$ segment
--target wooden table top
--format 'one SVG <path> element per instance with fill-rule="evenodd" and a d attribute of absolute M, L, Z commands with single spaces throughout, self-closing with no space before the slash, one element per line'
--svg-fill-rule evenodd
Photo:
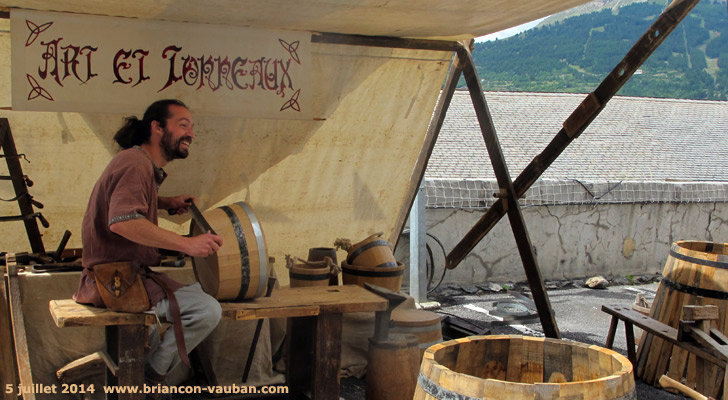
<path fill-rule="evenodd" d="M 388 301 L 356 285 L 344 285 L 342 286 L 328 286 L 274 289 L 271 296 L 253 299 L 243 302 L 221 302 L 223 318 L 241 320 L 252 320 L 264 318 L 274 318 L 312 316 L 328 313 L 340 313 L 382 311 L 387 309 Z M 95 326 L 141 324 L 151 325 L 157 322 L 155 316 L 149 312 L 136 314 L 114 312 L 103 308 L 81 305 L 70 299 L 51 300 L 49 304 L 50 312 L 57 327 L 80 326 Z"/>

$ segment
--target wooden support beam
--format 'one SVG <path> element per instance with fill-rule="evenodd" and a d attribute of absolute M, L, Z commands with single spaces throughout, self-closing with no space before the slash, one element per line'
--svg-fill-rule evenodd
<path fill-rule="evenodd" d="M 420 153 L 413 169 L 407 190 L 404 203 L 400 210 L 396 220 L 392 235 L 389 239 L 395 249 L 401 233 L 404 228 L 410 210 L 413 204 L 419 188 L 425 174 L 426 167 L 433 151 L 434 147 L 444 121 L 445 117 L 458 83 L 462 70 L 462 61 L 455 52 L 449 69 L 448 74 L 433 114 L 430 120 Z"/>
<path fill-rule="evenodd" d="M 3 389 L 10 385 L 14 388 L 17 388 L 18 380 L 15 357 L 15 348 L 9 307 L 7 282 L 4 272 L 0 272 L 0 277 L 3 278 L 0 287 L 0 344 L 0 375 L 0 384 Z M 16 392 L 7 393 L 7 391 L 3 390 L 3 400 L 17 400 L 18 396 Z"/>
<path fill-rule="evenodd" d="M 459 55 L 463 60 L 464 67 L 463 71 L 474 107 L 502 196 L 503 202 L 507 202 L 507 213 L 533 297 L 545 335 L 551 338 L 561 338 L 531 243 L 527 228 L 523 218 L 518 199 L 521 195 L 516 194 L 506 163 L 485 98 L 471 53 L 464 48 L 459 51 Z"/>
<path fill-rule="evenodd" d="M 312 43 L 338 44 L 375 47 L 398 48 L 420 50 L 449 51 L 456 51 L 463 46 L 459 42 L 453 41 L 445 41 L 421 39 L 414 39 L 393 37 L 381 36 L 373 36 L 333 33 L 314 33 L 311 39 Z"/>
<path fill-rule="evenodd" d="M 513 182 L 513 186 L 518 197 L 522 196 L 573 140 L 577 138 L 605 107 L 607 103 L 619 90 L 639 67 L 689 13 L 699 0 L 675 0 L 657 19 L 653 24 L 634 45 L 624 58 L 603 81 L 594 92 L 590 94 L 565 122 L 564 126 L 541 153 L 537 155 Z M 495 202 L 446 257 L 446 267 L 453 270 L 475 247 L 505 214 L 502 202 Z"/>
<path fill-rule="evenodd" d="M 34 388 L 33 383 L 25 325 L 24 317 L 22 309 L 22 301 L 18 273 L 18 269 L 14 254 L 8 253 L 6 256 L 6 264 L 8 279 L 8 290 L 13 331 L 16 353 L 17 364 L 20 382 L 23 387 Z M 23 400 L 35 400 L 35 394 L 31 389 L 28 393 L 24 392 L 22 394 Z"/>

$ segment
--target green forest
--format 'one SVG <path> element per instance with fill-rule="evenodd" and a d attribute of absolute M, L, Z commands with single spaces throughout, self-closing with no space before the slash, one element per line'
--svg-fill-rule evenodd
<path fill-rule="evenodd" d="M 665 2 L 631 3 L 614 11 L 609 9 L 567 18 L 551 24 L 544 24 L 510 38 L 477 44 L 472 54 L 485 91 L 513 91 L 587 93 L 594 90 L 656 19 L 666 6 Z M 725 0 L 702 0 L 620 90 L 618 95 L 645 97 L 692 99 L 728 100 L 728 10 Z"/>

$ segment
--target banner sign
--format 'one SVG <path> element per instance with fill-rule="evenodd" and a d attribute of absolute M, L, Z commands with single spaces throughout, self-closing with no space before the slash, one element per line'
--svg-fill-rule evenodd
<path fill-rule="evenodd" d="M 210 24 L 188 23 L 18 10 L 11 11 L 12 106 L 13 110 L 125 113 L 140 113 L 154 100 L 170 98 L 181 99 L 196 114 L 258 118 L 287 119 L 311 119 L 310 75 L 311 61 L 311 34 L 306 32 L 262 30 Z"/>

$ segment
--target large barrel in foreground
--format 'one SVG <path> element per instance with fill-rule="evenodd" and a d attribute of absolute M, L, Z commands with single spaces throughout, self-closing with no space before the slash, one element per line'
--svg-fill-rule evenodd
<path fill-rule="evenodd" d="M 241 300 L 260 297 L 265 294 L 267 277 L 269 273 L 267 247 L 261 226 L 251 207 L 247 203 L 239 202 L 224 206 L 202 213 L 212 229 L 223 238 L 223 245 L 218 252 L 208 257 L 193 257 L 192 261 L 195 274 L 204 291 L 219 300 Z M 201 228 L 193 221 L 191 225 L 191 235 L 197 235 L 203 233 Z"/>
<path fill-rule="evenodd" d="M 474 336 L 435 344 L 426 350 L 420 369 L 414 399 L 502 399 L 506 400 L 535 399 L 605 400 L 610 399 L 632 400 L 636 398 L 632 365 L 627 358 L 613 351 L 597 346 L 546 338 L 537 338 L 514 335 L 496 335 L 492 336 Z"/>

